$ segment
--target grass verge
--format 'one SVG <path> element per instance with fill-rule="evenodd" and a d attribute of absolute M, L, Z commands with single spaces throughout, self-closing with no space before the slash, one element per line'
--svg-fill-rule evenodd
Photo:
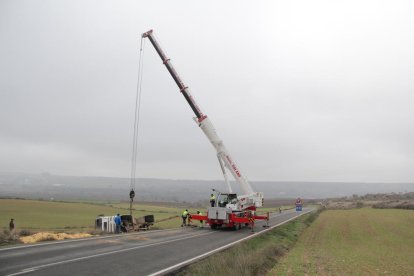
<path fill-rule="evenodd" d="M 174 272 L 174 275 L 253 275 L 262 275 L 273 268 L 274 264 L 295 244 L 299 236 L 316 218 L 319 214 L 319 210 L 302 216 L 296 219 L 278 227 L 264 234 L 246 241 L 231 248 L 225 250 L 184 268 L 178 272 Z"/>

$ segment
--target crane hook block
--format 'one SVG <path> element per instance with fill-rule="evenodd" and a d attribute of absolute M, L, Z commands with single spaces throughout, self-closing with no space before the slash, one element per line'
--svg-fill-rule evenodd
<path fill-rule="evenodd" d="M 129 194 L 131 200 L 135 197 L 135 193 L 134 190 L 131 190 Z"/>

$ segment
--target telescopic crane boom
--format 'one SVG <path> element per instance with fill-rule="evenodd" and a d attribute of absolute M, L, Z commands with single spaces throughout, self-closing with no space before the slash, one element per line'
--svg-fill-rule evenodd
<path fill-rule="evenodd" d="M 194 120 L 202 130 L 215 149 L 221 165 L 222 164 L 230 171 L 236 181 L 240 186 L 244 194 L 244 195 L 238 197 L 238 203 L 231 207 L 234 210 L 240 210 L 248 208 L 252 208 L 261 207 L 263 200 L 263 194 L 258 192 L 254 192 L 251 186 L 240 171 L 234 160 L 230 155 L 222 141 L 217 134 L 210 120 L 201 110 L 195 101 L 188 88 L 184 83 L 172 65 L 170 60 L 163 51 L 155 38 L 152 30 L 151 30 L 142 34 L 142 38 L 148 38 L 179 88 L 181 92 L 196 116 Z"/>

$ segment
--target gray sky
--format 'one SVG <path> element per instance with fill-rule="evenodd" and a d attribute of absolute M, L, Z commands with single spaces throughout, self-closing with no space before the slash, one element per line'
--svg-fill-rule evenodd
<path fill-rule="evenodd" d="M 249 180 L 350 181 L 414 181 L 414 5 L 412 1 L 98 1 L 34 1 L 0 0 L 0 172 L 21 172 L 129 177 L 140 37 L 141 33 L 153 28 L 159 41 L 203 110 L 211 119 L 222 139 Z M 192 119 L 193 114 L 148 40 L 145 49 L 137 177 L 189 179 L 222 179 L 214 150 Z"/>

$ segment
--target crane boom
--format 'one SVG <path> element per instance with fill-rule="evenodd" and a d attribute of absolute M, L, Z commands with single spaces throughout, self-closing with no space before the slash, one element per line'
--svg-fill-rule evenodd
<path fill-rule="evenodd" d="M 161 48 L 154 36 L 153 30 L 151 30 L 142 34 L 142 38 L 148 38 L 177 85 L 196 116 L 194 120 L 202 130 L 215 149 L 218 157 L 223 162 L 225 166 L 231 173 L 241 188 L 244 194 L 241 199 L 244 203 L 243 204 L 257 207 L 261 207 L 263 197 L 262 193 L 254 192 L 251 186 L 246 179 L 241 173 L 235 162 L 225 147 L 222 140 L 218 136 L 214 127 L 210 120 L 201 110 L 195 101 L 188 88 L 181 79 L 171 63 L 169 59 Z"/>
<path fill-rule="evenodd" d="M 170 73 L 180 90 L 195 114 L 198 120 L 201 121 L 205 117 L 196 103 L 193 98 L 189 91 L 187 86 L 185 86 L 183 82 L 167 57 L 156 40 L 153 34 L 153 30 L 143 33 L 142 36 L 143 38 L 147 37 L 150 41 L 155 49 L 162 60 L 167 69 Z"/>

